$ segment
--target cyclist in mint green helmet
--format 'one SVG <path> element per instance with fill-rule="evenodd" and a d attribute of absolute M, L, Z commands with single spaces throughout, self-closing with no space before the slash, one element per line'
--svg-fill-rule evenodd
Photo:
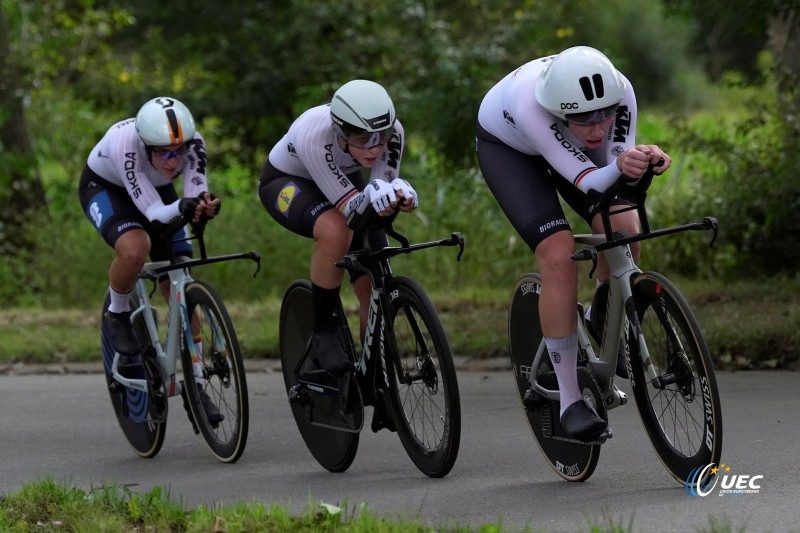
<path fill-rule="evenodd" d="M 411 212 L 418 206 L 417 194 L 408 182 L 399 176 L 404 142 L 404 130 L 396 116 L 393 102 L 387 92 L 380 84 L 367 80 L 352 80 L 341 86 L 334 94 L 330 103 L 310 108 L 297 118 L 284 136 L 271 150 L 262 170 L 259 183 L 259 196 L 269 215 L 282 226 L 295 233 L 313 239 L 310 273 L 314 314 L 313 345 L 319 367 L 337 375 L 353 369 L 335 330 L 335 310 L 345 272 L 334 264 L 352 249 L 362 248 L 362 238 L 358 232 L 374 212 L 380 217 L 390 217 L 398 211 Z M 360 304 L 361 332 L 363 336 L 370 295 L 369 277 L 350 274 Z M 381 232 L 371 232 L 374 247 L 387 245 L 386 236 Z"/>

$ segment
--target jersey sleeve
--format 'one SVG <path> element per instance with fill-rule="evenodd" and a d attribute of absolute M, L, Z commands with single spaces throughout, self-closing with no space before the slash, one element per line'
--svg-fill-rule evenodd
<path fill-rule="evenodd" d="M 107 145 L 114 168 L 114 173 L 122 177 L 122 183 L 137 209 L 147 217 L 149 221 L 159 220 L 166 222 L 178 215 L 177 205 L 172 209 L 166 209 L 157 190 L 146 174 L 145 169 L 149 164 L 144 153 L 140 148 L 140 140 L 136 132 L 134 122 L 131 120 L 121 124 L 107 134 L 109 136 Z"/>
<path fill-rule="evenodd" d="M 207 158 L 204 140 L 200 133 L 196 132 L 194 138 L 188 143 L 189 149 L 183 168 L 184 192 L 183 196 L 186 197 L 194 198 L 209 190 L 207 176 Z"/>
<path fill-rule="evenodd" d="M 403 153 L 404 141 L 404 129 L 400 121 L 396 121 L 393 135 L 389 140 L 386 147 L 380 159 L 372 168 L 370 173 L 371 179 L 381 179 L 388 182 L 400 177 L 400 165 Z"/>

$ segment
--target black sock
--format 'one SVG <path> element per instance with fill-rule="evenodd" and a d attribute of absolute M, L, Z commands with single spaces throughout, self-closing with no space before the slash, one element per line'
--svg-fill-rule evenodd
<path fill-rule="evenodd" d="M 322 288 L 312 283 L 312 303 L 314 311 L 314 329 L 316 330 L 327 327 L 332 327 L 336 325 L 334 318 L 334 312 L 338 303 L 339 299 L 340 288 L 338 287 L 331 289 Z"/>

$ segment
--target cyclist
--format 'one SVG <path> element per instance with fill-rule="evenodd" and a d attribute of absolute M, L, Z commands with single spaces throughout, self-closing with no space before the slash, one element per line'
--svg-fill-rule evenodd
<path fill-rule="evenodd" d="M 591 47 L 576 46 L 557 54 L 528 62 L 507 75 L 485 95 L 479 110 L 476 138 L 477 155 L 484 179 L 510 222 L 535 255 L 543 280 L 540 302 L 541 326 L 560 389 L 561 425 L 569 435 L 586 442 L 594 440 L 606 430 L 606 424 L 584 401 L 577 382 L 577 321 L 575 309 L 578 267 L 570 257 L 575 251 L 573 235 L 559 202 L 558 193 L 596 232 L 602 232 L 602 220 L 591 212 L 592 201 L 622 175 L 638 180 L 652 163 L 657 173 L 662 173 L 672 164 L 669 156 L 657 145 L 635 144 L 637 105 L 632 86 L 603 53 Z M 605 310 L 602 293 L 607 293 L 608 266 L 601 260 L 597 270 L 598 287 L 589 318 L 595 332 L 600 330 L 598 309 Z M 633 210 L 614 216 L 614 231 L 639 231 L 638 218 Z M 638 256 L 638 246 L 631 247 Z"/>
<path fill-rule="evenodd" d="M 206 172 L 206 155 L 203 137 L 196 131 L 194 119 L 184 104 L 174 98 L 163 96 L 151 99 L 141 107 L 136 116 L 114 124 L 91 151 L 80 179 L 79 198 L 86 215 L 115 254 L 108 275 L 110 304 L 103 318 L 103 327 L 109 332 L 112 346 L 121 355 L 120 372 L 131 378 L 141 366 L 139 345 L 133 333 L 130 318 L 130 295 L 148 255 L 155 261 L 168 259 L 168 243 L 159 238 L 159 231 L 182 214 L 194 223 L 212 218 L 219 212 L 221 200 L 208 191 Z M 201 398 L 210 422 L 217 425 L 223 417 L 208 396 L 202 391 Z M 187 241 L 172 245 L 177 256 L 192 258 L 192 248 Z M 182 174 L 184 183 L 183 198 L 178 198 L 173 181 Z M 165 299 L 169 296 L 169 281 L 165 278 L 159 285 Z M 202 390 L 202 373 L 195 371 L 198 387 Z M 186 237 L 183 228 L 177 236 Z"/>
<path fill-rule="evenodd" d="M 388 217 L 400 210 L 411 213 L 418 205 L 417 193 L 399 174 L 404 138 L 404 129 L 397 119 L 391 98 L 382 86 L 370 80 L 352 80 L 341 86 L 334 94 L 330 103 L 309 108 L 295 120 L 281 140 L 272 148 L 262 170 L 259 182 L 259 194 L 262 204 L 273 219 L 290 231 L 314 240 L 310 268 L 314 317 L 312 344 L 320 367 L 336 375 L 353 369 L 336 332 L 334 316 L 344 272 L 334 264 L 352 249 L 361 248 L 362 238 L 353 234 L 368 221 L 370 205 L 381 217 Z M 360 304 L 361 339 L 364 333 L 370 295 L 370 279 L 357 273 L 351 273 L 351 281 Z M 387 244 L 384 232 L 370 232 L 375 239 L 371 246 L 382 247 Z M 370 182 L 363 174 L 368 171 Z"/>

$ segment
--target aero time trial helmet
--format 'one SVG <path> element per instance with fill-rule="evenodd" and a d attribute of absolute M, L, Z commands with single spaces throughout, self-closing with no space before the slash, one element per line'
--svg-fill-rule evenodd
<path fill-rule="evenodd" d="M 606 56 L 596 49 L 585 46 L 577 46 L 564 50 L 552 59 L 540 76 L 535 89 L 535 95 L 538 102 L 552 114 L 562 119 L 577 123 L 591 123 L 600 122 L 613 115 L 626 90 L 626 84 L 623 78 Z"/>
<path fill-rule="evenodd" d="M 366 80 L 353 80 L 344 84 L 334 93 L 330 106 L 330 113 L 334 129 L 346 141 L 359 147 L 367 148 L 387 143 L 392 134 L 396 117 L 394 105 L 386 90 L 380 85 L 374 82 Z"/>
<path fill-rule="evenodd" d="M 137 114 L 135 121 L 136 130 L 145 145 L 152 146 L 167 146 L 185 143 L 194 137 L 196 130 L 194 119 L 186 106 L 174 98 L 162 96 L 154 98 L 143 105 Z"/>

